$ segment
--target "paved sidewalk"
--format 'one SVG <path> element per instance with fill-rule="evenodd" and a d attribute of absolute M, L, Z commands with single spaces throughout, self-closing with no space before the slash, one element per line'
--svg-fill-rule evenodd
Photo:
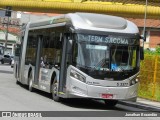
<path fill-rule="evenodd" d="M 157 107 L 160 107 L 160 102 L 158 102 L 154 101 L 141 98 L 138 98 L 137 101 L 138 103 L 142 103 L 145 104 Z"/>
<path fill-rule="evenodd" d="M 139 99 L 138 97 L 137 102 L 125 101 L 120 101 L 117 103 L 124 105 L 133 107 L 143 109 L 149 111 L 155 111 L 160 112 L 160 102 L 157 102 L 153 101 L 140 98 Z"/>

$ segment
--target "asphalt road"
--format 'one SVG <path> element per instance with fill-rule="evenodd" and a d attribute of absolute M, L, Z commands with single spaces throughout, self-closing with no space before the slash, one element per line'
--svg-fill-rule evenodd
<path fill-rule="evenodd" d="M 8 65 L 7 64 L 3 65 L 0 64 L 0 111 L 105 111 L 113 111 L 113 113 L 115 113 L 119 111 L 146 111 L 141 109 L 140 109 L 122 105 L 118 104 L 113 108 L 106 108 L 105 104 L 103 102 L 99 101 L 84 99 L 72 99 L 66 100 L 62 102 L 57 102 L 53 101 L 51 95 L 47 93 L 37 90 L 34 92 L 29 92 L 26 86 L 22 85 L 17 85 L 16 82 L 15 78 L 13 76 L 13 68 L 12 68 Z"/>

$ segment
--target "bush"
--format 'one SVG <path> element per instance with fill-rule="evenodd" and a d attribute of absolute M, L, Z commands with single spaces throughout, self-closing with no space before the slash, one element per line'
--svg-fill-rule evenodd
<path fill-rule="evenodd" d="M 150 55 L 160 55 L 160 47 L 156 47 L 156 50 L 154 51 L 149 49 L 149 48 L 144 50 L 144 53 Z"/>
<path fill-rule="evenodd" d="M 156 52 L 149 49 L 146 49 L 145 48 L 144 53 L 150 55 L 155 55 L 156 53 Z"/>
<path fill-rule="evenodd" d="M 160 55 L 160 47 L 156 47 L 156 54 Z"/>

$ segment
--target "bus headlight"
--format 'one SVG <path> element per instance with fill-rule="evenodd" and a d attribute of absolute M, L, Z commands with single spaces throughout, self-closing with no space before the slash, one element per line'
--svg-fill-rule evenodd
<path fill-rule="evenodd" d="M 75 78 L 76 79 L 81 81 L 85 83 L 86 81 L 86 80 L 85 76 L 84 76 L 76 71 L 77 70 L 71 69 L 70 74 L 70 76 Z"/>
<path fill-rule="evenodd" d="M 130 82 L 130 86 L 135 84 L 138 83 L 138 79 L 137 78 L 133 78 Z"/>

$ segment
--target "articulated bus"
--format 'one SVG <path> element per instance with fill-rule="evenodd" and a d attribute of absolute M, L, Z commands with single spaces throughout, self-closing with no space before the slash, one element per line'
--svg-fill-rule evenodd
<path fill-rule="evenodd" d="M 21 33 L 21 47 L 16 54 L 16 59 L 14 67 L 14 74 L 17 80 L 17 83 L 28 85 L 29 91 L 33 91 L 35 88 L 52 94 L 53 100 L 59 101 L 65 98 L 83 98 L 104 100 L 108 106 L 114 106 L 120 100 L 136 101 L 137 95 L 138 80 L 137 78 L 140 69 L 141 51 L 139 30 L 135 24 L 123 18 L 108 15 L 88 13 L 70 13 L 58 16 L 35 22 L 30 22 L 23 27 Z"/>

